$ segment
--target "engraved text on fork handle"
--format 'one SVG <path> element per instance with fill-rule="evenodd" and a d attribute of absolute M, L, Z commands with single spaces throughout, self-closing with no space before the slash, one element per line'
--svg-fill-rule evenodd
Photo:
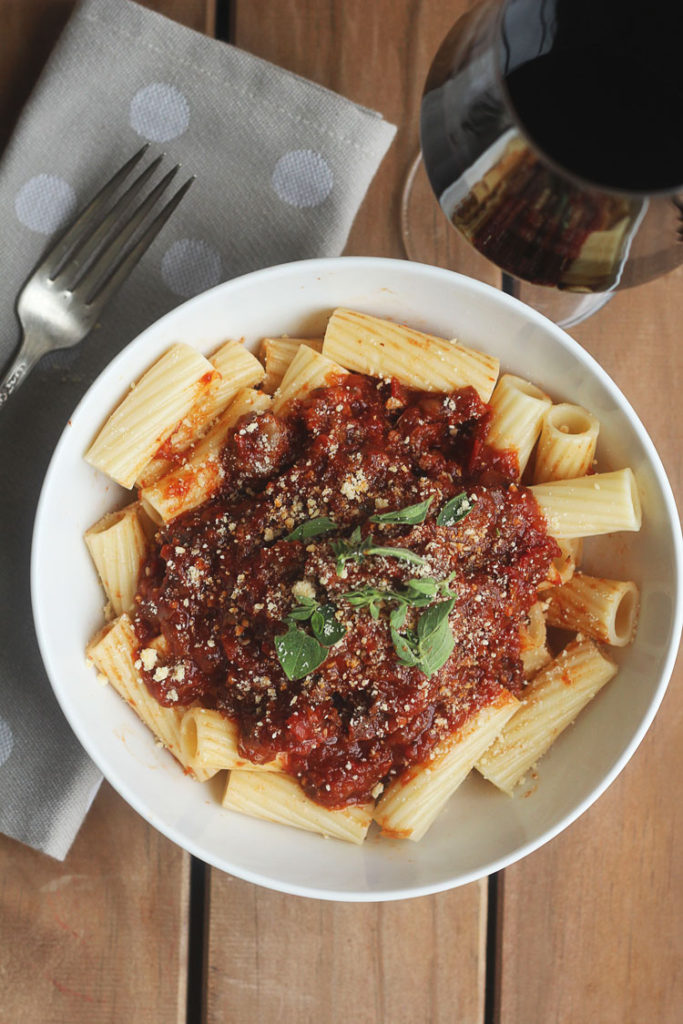
<path fill-rule="evenodd" d="M 9 398 L 24 380 L 31 369 L 44 353 L 45 350 L 39 351 L 24 347 L 17 355 L 0 383 L 0 409 L 2 409 Z"/>

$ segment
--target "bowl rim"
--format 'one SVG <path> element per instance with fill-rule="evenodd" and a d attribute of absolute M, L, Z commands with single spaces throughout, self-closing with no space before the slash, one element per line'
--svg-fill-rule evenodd
<path fill-rule="evenodd" d="M 627 398 L 593 356 L 560 327 L 526 304 L 489 284 L 448 269 L 389 257 L 341 256 L 299 260 L 255 270 L 223 282 L 177 305 L 132 338 L 97 375 L 71 414 L 52 453 L 41 488 L 33 525 L 30 566 L 30 587 L 34 625 L 40 653 L 54 695 L 74 734 L 106 780 L 137 813 L 172 842 L 207 864 L 243 880 L 286 894 L 331 901 L 364 903 L 416 898 L 449 890 L 486 877 L 526 857 L 562 832 L 595 803 L 622 771 L 644 738 L 661 704 L 673 671 L 683 628 L 683 534 L 671 485 L 654 443 Z M 666 516 L 671 528 L 674 553 L 674 603 L 671 632 L 657 688 L 629 743 L 610 769 L 580 802 L 553 824 L 507 854 L 491 859 L 477 868 L 438 882 L 405 888 L 356 891 L 317 888 L 313 885 L 292 884 L 207 853 L 199 844 L 159 818 L 154 809 L 130 787 L 100 751 L 95 738 L 72 717 L 70 705 L 60 681 L 60 670 L 53 662 L 49 645 L 49 629 L 41 616 L 39 566 L 41 538 L 52 478 L 58 471 L 59 456 L 69 441 L 71 424 L 104 374 L 114 375 L 119 365 L 126 363 L 132 348 L 142 346 L 147 338 L 161 330 L 182 311 L 200 308 L 210 296 L 240 288 L 259 278 L 267 284 L 269 278 L 306 273 L 313 275 L 353 266 L 421 275 L 447 284 L 453 282 L 502 306 L 524 312 L 524 317 L 553 335 L 554 340 L 586 366 L 611 396 L 617 398 L 642 444 L 664 496 Z"/>

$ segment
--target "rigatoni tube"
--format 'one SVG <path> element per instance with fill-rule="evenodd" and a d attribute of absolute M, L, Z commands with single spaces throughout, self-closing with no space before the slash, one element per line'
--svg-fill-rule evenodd
<path fill-rule="evenodd" d="M 530 488 L 546 519 L 549 533 L 559 539 L 593 536 L 620 531 L 636 531 L 640 529 L 642 518 L 641 507 L 634 475 L 630 468 L 568 480 L 558 480 L 542 484 L 534 484 Z"/>

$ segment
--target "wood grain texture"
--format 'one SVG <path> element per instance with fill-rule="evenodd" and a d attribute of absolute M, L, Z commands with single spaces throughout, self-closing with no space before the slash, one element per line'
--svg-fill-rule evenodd
<path fill-rule="evenodd" d="M 153 1024 L 185 1021 L 189 858 L 134 813 L 108 785 L 104 784 L 65 862 L 60 863 L 0 836 L 0 978 L 2 982 L 0 1024 L 21 1022 L 47 1024 Z"/>
<path fill-rule="evenodd" d="M 345 250 L 347 254 L 404 257 L 405 252 L 401 236 L 401 193 L 406 177 L 419 148 L 419 105 L 427 71 L 440 42 L 461 12 L 473 4 L 467 0 L 296 0 L 235 0 L 233 18 L 234 42 L 245 49 L 335 91 L 361 105 L 377 110 L 390 122 L 398 126 L 397 135 L 370 188 L 354 224 Z M 454 269 L 498 286 L 501 272 L 471 248 L 446 222 L 431 191 L 419 180 L 411 213 L 421 260 Z"/>
<path fill-rule="evenodd" d="M 211 882 L 206 1024 L 251 1024 L 256 1021 L 284 1024 L 427 1024 L 475 1024 L 482 1021 L 486 886 L 481 882 L 438 896 L 385 904 L 335 904 L 272 893 L 213 871 Z"/>
<path fill-rule="evenodd" d="M 655 722 L 621 776 L 584 816 L 547 846 L 505 872 L 501 903 L 498 996 L 499 1019 L 507 1024 L 563 1024 L 576 1021 L 598 1021 L 602 1024 L 640 1024 L 645 1021 L 679 1024 L 683 1010 L 683 927 L 679 908 L 683 905 L 683 808 L 680 797 L 680 779 L 683 774 L 683 665 L 679 662 Z M 683 432 L 677 411 L 683 373 L 679 327 L 683 313 L 683 270 L 619 295 L 603 310 L 571 332 L 596 356 L 634 405 L 660 453 L 679 503 L 683 493 Z"/>

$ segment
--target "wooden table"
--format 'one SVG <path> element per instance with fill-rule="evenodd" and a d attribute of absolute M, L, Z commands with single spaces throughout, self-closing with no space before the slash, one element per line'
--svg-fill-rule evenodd
<path fill-rule="evenodd" d="M 0 836 L 0 1024 L 84 1024 L 188 1021 L 299 1024 L 308 1022 L 502 1024 L 678 1024 L 683 1018 L 683 807 L 679 793 L 683 767 L 681 670 L 675 675 L 656 721 L 631 762 L 604 796 L 560 837 L 497 876 L 438 896 L 378 905 L 338 905 L 279 895 L 204 867 L 150 828 L 105 783 L 65 863 L 58 863 Z M 397 139 L 374 182 L 353 228 L 347 253 L 402 256 L 398 213 L 401 182 L 416 150 L 418 102 L 430 55 L 467 0 L 154 0 L 148 5 L 195 28 L 218 36 L 377 109 L 400 127 Z M 618 297 L 573 333 L 603 364 L 639 412 L 680 495 L 683 433 L 677 407 L 683 382 L 678 330 L 683 312 L 683 271 Z M 4 145 L 16 115 L 72 6 L 72 0 L 0 0 L 0 143 Z M 499 274 L 453 237 L 446 246 L 462 271 L 500 285 Z M 441 216 L 430 203 L 424 218 Z"/>

